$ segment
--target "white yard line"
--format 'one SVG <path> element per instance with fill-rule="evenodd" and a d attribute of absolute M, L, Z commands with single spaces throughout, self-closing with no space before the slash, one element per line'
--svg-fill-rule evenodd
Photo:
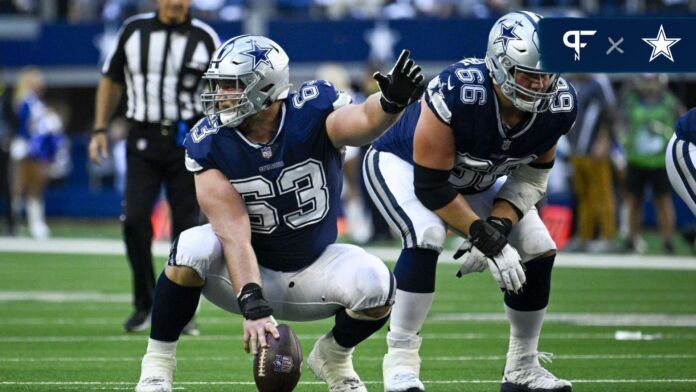
<path fill-rule="evenodd" d="M 675 360 L 692 359 L 696 358 L 696 354 L 596 354 L 592 355 L 554 355 L 554 360 L 603 360 L 607 359 L 620 360 Z M 135 357 L 15 357 L 0 357 L 0 363 L 31 363 L 54 362 L 138 362 L 142 360 L 141 356 Z M 489 356 L 422 356 L 421 361 L 434 361 L 449 362 L 472 361 L 478 362 L 483 361 L 498 361 L 505 360 L 506 355 L 491 355 Z M 231 355 L 228 357 L 201 357 L 177 356 L 177 362 L 197 361 L 208 362 L 228 362 L 232 361 L 243 362 L 251 362 L 251 358 L 245 356 Z M 383 361 L 383 356 L 360 356 L 360 361 L 372 361 L 379 362 Z"/>
<path fill-rule="evenodd" d="M 559 267 L 573 267 L 603 269 L 648 269 L 671 270 L 696 270 L 696 257 L 670 256 L 613 255 L 574 254 L 560 252 L 555 265 Z M 120 240 L 88 239 L 53 239 L 40 241 L 28 238 L 0 237 L 0 262 L 3 257 L 2 253 L 14 252 L 21 253 L 49 253 L 72 254 L 119 255 L 125 255 L 125 244 Z M 392 247 L 365 247 L 367 251 L 387 261 L 394 261 L 399 257 L 400 249 Z M 158 242 L 153 245 L 153 253 L 160 258 L 169 255 L 169 242 Z M 458 263 L 452 259 L 453 250 L 446 250 L 441 258 L 441 263 Z"/>
<path fill-rule="evenodd" d="M 142 343 L 147 337 L 147 333 L 123 335 L 83 336 L 58 336 L 54 335 L 34 336 L 0 336 L 0 344 L 15 343 L 31 344 L 42 343 L 52 344 L 59 343 L 100 342 L 133 342 Z M 509 337 L 508 333 L 423 333 L 422 338 L 432 340 L 470 340 L 492 339 L 508 341 Z M 554 340 L 615 340 L 615 333 L 609 332 L 607 333 L 544 333 L 543 337 L 545 341 Z M 187 340 L 191 340 L 211 342 L 225 342 L 241 340 L 242 336 L 237 334 L 213 335 L 203 335 L 196 337 L 186 337 Z M 696 340 L 696 333 L 665 333 L 660 335 L 659 340 Z M 306 340 L 315 340 L 324 335 L 321 334 L 300 334 L 298 338 Z M 368 339 L 384 340 L 386 333 L 377 333 Z"/>
<path fill-rule="evenodd" d="M 86 386 L 133 385 L 133 382 L 106 381 L 41 381 L 0 381 L 0 386 L 5 385 L 44 386 L 59 386 L 63 385 L 74 386 Z M 696 378 L 674 379 L 662 379 L 652 378 L 650 379 L 588 379 L 568 380 L 574 383 L 599 384 L 627 384 L 660 383 L 696 383 Z M 184 386 L 246 385 L 254 385 L 254 382 L 248 381 L 178 381 L 175 385 Z M 492 380 L 422 380 L 426 384 L 500 384 L 500 379 Z M 321 381 L 303 381 L 299 385 L 326 385 Z M 382 381 L 368 380 L 362 380 L 366 384 L 382 384 Z"/>

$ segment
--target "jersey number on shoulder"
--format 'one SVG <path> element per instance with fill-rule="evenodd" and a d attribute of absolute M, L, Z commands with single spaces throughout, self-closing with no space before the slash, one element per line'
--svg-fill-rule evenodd
<path fill-rule="evenodd" d="M 287 213 L 282 216 L 282 221 L 290 227 L 296 229 L 318 222 L 325 217 L 329 209 L 329 194 L 326 184 L 326 180 L 322 164 L 318 161 L 313 159 L 308 160 L 284 169 L 274 183 L 263 177 L 257 176 L 241 180 L 231 181 L 236 189 L 244 198 L 250 219 L 252 232 L 269 234 L 273 232 L 281 222 L 277 209 L 265 201 L 279 195 L 294 192 L 298 207 L 295 211 Z"/>
<path fill-rule="evenodd" d="M 463 103 L 468 104 L 478 103 L 478 105 L 484 105 L 487 101 L 487 93 L 485 87 L 480 84 L 484 82 L 484 77 L 481 71 L 476 68 L 467 68 L 461 69 L 462 68 L 455 70 L 455 75 L 463 84 L 460 93 L 460 98 Z M 448 88 L 450 88 L 449 81 L 448 79 Z"/>
<path fill-rule="evenodd" d="M 558 79 L 558 93 L 556 97 L 548 109 L 553 113 L 564 112 L 569 112 L 573 110 L 574 106 L 574 102 L 573 97 L 569 90 L 569 87 L 567 83 L 564 79 Z"/>
<path fill-rule="evenodd" d="M 317 87 L 313 85 L 305 85 L 300 91 L 300 92 L 293 97 L 292 101 L 295 108 L 300 109 L 304 106 L 305 102 L 313 99 L 319 96 L 319 92 Z"/>

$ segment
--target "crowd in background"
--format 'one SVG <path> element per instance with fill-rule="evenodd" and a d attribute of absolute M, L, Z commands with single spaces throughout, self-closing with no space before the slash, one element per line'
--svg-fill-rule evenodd
<path fill-rule="evenodd" d="M 345 18 L 368 19 L 448 18 L 457 17 L 496 18 L 513 9 L 523 8 L 533 10 L 544 9 L 552 13 L 567 15 L 595 14 L 600 15 L 629 15 L 640 14 L 663 15 L 686 15 L 696 7 L 687 0 L 612 0 L 606 1 L 584 0 L 312 0 L 192 0 L 192 9 L 194 14 L 206 20 L 221 20 L 234 21 L 241 20 L 255 7 L 260 8 L 278 18 L 307 18 L 338 19 Z M 56 19 L 74 23 L 101 21 L 105 23 L 120 23 L 128 16 L 141 12 L 151 11 L 156 7 L 153 0 L 59 0 L 48 2 L 37 0 L 9 0 L 0 2 L 0 14 L 22 14 L 39 16 L 48 19 Z"/>

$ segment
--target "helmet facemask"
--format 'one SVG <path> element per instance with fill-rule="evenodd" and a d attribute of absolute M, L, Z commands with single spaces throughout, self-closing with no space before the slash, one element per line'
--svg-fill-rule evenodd
<path fill-rule="evenodd" d="M 508 71 L 509 77 L 501 84 L 501 89 L 506 97 L 512 102 L 515 107 L 523 111 L 535 113 L 547 111 L 557 92 L 558 74 L 548 73 L 535 69 L 528 68 L 521 66 L 514 66 Z M 548 77 L 548 86 L 545 91 L 538 91 L 523 86 L 516 82 L 518 74 L 521 72 L 532 78 Z"/>
<path fill-rule="evenodd" d="M 208 80 L 208 87 L 201 97 L 205 112 L 211 124 L 216 124 L 220 127 L 227 126 L 235 127 L 241 124 L 244 119 L 256 113 L 261 110 L 255 110 L 253 103 L 249 99 L 248 94 L 261 79 L 254 72 L 237 78 L 227 77 L 220 77 L 216 75 L 204 78 Z"/>

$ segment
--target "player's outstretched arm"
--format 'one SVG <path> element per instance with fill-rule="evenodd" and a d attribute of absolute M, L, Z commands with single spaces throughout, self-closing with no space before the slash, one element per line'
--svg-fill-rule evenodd
<path fill-rule="evenodd" d="M 224 175 L 219 170 L 209 169 L 195 175 L 196 194 L 201 208 L 208 218 L 214 231 L 221 242 L 226 263 L 233 286 L 238 292 L 238 301 L 241 312 L 245 319 L 243 325 L 244 333 L 243 342 L 245 351 L 257 354 L 258 346 L 267 347 L 265 332 L 271 332 L 275 338 L 279 337 L 275 321 L 272 316 L 272 309 L 264 298 L 259 269 L 256 257 L 251 244 L 251 228 L 248 214 L 242 197 Z"/>
<path fill-rule="evenodd" d="M 348 145 L 355 146 L 361 146 L 369 143 L 378 137 L 395 121 L 406 106 L 419 98 L 423 91 L 423 76 L 420 68 L 410 57 L 410 52 L 404 49 L 389 74 L 385 75 L 378 72 L 373 75 L 380 89 L 380 93 L 376 93 L 368 97 L 366 101 L 358 105 L 346 105 L 334 111 L 327 117 L 326 124 L 327 132 L 334 146 L 338 148 Z"/>

